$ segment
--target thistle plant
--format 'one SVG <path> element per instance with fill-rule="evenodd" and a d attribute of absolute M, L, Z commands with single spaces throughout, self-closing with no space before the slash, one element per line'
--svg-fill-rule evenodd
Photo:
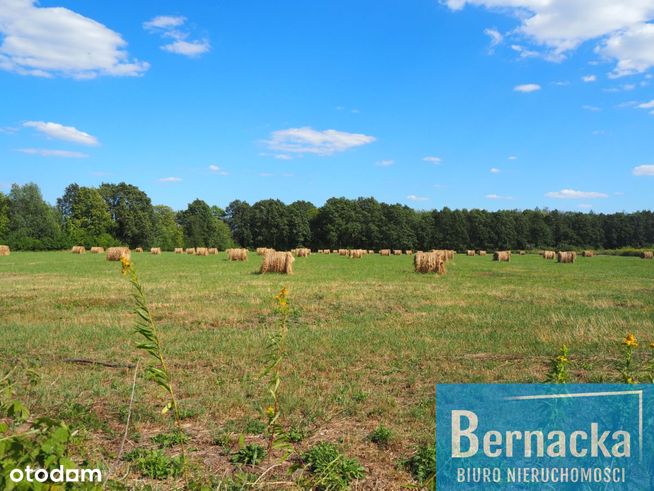
<path fill-rule="evenodd" d="M 144 291 L 132 262 L 124 255 L 121 259 L 122 274 L 127 276 L 133 288 L 133 297 L 135 304 L 136 323 L 135 332 L 144 338 L 143 342 L 137 344 L 137 348 L 141 349 L 153 359 L 154 363 L 147 366 L 146 371 L 146 377 L 153 381 L 165 391 L 167 400 L 161 411 L 162 415 L 172 411 L 177 431 L 181 434 L 182 430 L 178 403 L 174 393 L 172 381 L 163 354 L 162 345 L 157 328 L 148 307 Z M 183 463 L 185 460 L 185 449 L 183 441 L 180 445 Z"/>
<path fill-rule="evenodd" d="M 283 287 L 275 297 L 276 305 L 276 310 L 279 316 L 279 321 L 276 329 L 269 335 L 266 350 L 266 367 L 263 375 L 268 377 L 267 387 L 271 399 L 271 403 L 266 410 L 268 440 L 267 453 L 269 459 L 273 450 L 280 449 L 285 451 L 284 460 L 293 452 L 283 427 L 279 422 L 281 413 L 279 391 L 281 383 L 281 371 L 286 352 L 286 341 L 288 330 L 289 306 L 287 289 Z"/>

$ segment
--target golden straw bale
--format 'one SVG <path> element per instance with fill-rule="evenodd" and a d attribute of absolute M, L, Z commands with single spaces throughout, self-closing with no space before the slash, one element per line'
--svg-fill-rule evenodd
<path fill-rule="evenodd" d="M 519 253 L 519 255 L 526 255 L 526 251 L 522 250 L 520 250 Z"/>
<path fill-rule="evenodd" d="M 496 251 L 493 256 L 493 261 L 497 261 L 502 262 L 502 261 L 509 262 L 511 259 L 511 251 Z"/>
<path fill-rule="evenodd" d="M 248 257 L 248 250 L 244 248 L 233 248 L 227 250 L 228 260 L 233 261 L 246 261 Z"/>
<path fill-rule="evenodd" d="M 393 255 L 402 255 L 402 250 L 393 250 Z"/>
<path fill-rule="evenodd" d="M 557 262 L 562 263 L 573 263 L 576 261 L 577 253 L 574 251 L 561 251 L 557 253 Z"/>
<path fill-rule="evenodd" d="M 354 250 L 350 250 L 349 253 L 349 257 L 352 258 L 358 259 L 362 258 L 366 251 L 365 251 L 361 249 L 358 249 Z"/>
<path fill-rule="evenodd" d="M 445 254 L 438 252 L 428 252 L 430 253 L 417 252 L 414 257 L 414 268 L 415 272 L 424 273 L 435 273 L 439 275 L 442 275 L 446 273 L 445 262 Z"/>
<path fill-rule="evenodd" d="M 91 247 L 90 252 L 94 254 L 103 253 L 105 251 L 103 247 L 95 246 L 93 247 Z"/>
<path fill-rule="evenodd" d="M 307 248 L 296 248 L 298 249 L 294 249 L 291 251 L 294 256 L 299 257 L 307 257 L 311 254 L 311 250 Z"/>
<path fill-rule="evenodd" d="M 413 255 L 413 250 L 406 250 L 405 253 L 407 255 Z"/>
<path fill-rule="evenodd" d="M 379 252 L 380 256 L 390 256 L 391 254 L 391 250 L 389 249 L 381 249 Z"/>
<path fill-rule="evenodd" d="M 84 246 L 73 246 L 71 250 L 72 253 L 75 254 L 85 254 L 86 252 L 86 250 Z"/>
<path fill-rule="evenodd" d="M 9 256 L 11 251 L 10 250 L 9 246 L 5 245 L 0 245 L 0 256 Z"/>
<path fill-rule="evenodd" d="M 479 256 L 485 256 L 487 255 L 487 251 L 483 250 L 479 250 L 478 253 Z"/>
<path fill-rule="evenodd" d="M 473 250 L 467 250 L 466 253 L 467 256 L 475 256 L 476 254 L 477 253 Z"/>
<path fill-rule="evenodd" d="M 196 251 L 195 248 L 186 248 L 185 252 L 189 255 L 195 255 Z"/>
<path fill-rule="evenodd" d="M 197 247 L 196 250 L 196 255 L 201 256 L 208 256 L 209 254 L 208 249 L 205 247 Z"/>
<path fill-rule="evenodd" d="M 591 250 L 584 250 L 582 254 L 583 257 L 593 257 L 595 256 L 595 252 Z"/>
<path fill-rule="evenodd" d="M 640 256 L 643 259 L 654 259 L 654 252 L 652 251 L 643 251 Z M 1 248 L 3 246 L 0 246 L 0 250 Z"/>
<path fill-rule="evenodd" d="M 293 274 L 292 264 L 296 260 L 290 252 L 269 252 L 264 257 L 260 270 L 260 274 L 269 273 Z"/>
<path fill-rule="evenodd" d="M 549 260 L 553 259 L 557 256 L 556 255 L 555 251 L 547 250 L 546 250 L 542 252 L 542 255 L 544 259 Z"/>
<path fill-rule="evenodd" d="M 142 247 L 138 247 L 133 250 L 137 253 L 141 253 L 143 252 L 143 248 Z"/>
<path fill-rule="evenodd" d="M 219 251 L 218 252 L 218 248 L 208 248 L 207 251 L 208 254 L 211 255 L 217 255 Z"/>
<path fill-rule="evenodd" d="M 154 247 L 150 249 L 150 253 L 156 255 L 160 255 L 161 253 L 161 248 L 157 247 Z"/>
<path fill-rule="evenodd" d="M 185 249 L 177 247 L 179 248 L 175 248 L 174 251 L 175 254 L 184 254 L 184 250 Z"/>
<path fill-rule="evenodd" d="M 127 247 L 111 247 L 107 249 L 106 258 L 109 261 L 120 261 L 123 257 L 129 259 L 130 259 L 131 255 L 131 250 Z"/>

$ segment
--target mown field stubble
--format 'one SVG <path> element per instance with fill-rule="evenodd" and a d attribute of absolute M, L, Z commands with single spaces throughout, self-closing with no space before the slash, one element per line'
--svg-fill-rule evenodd
<path fill-rule="evenodd" d="M 194 465 L 216 475 L 227 475 L 235 468 L 229 460 L 229 447 L 238 448 L 239 434 L 246 434 L 246 441 L 264 441 L 258 423 L 270 399 L 261 376 L 267 335 L 276 322 L 273 297 L 284 286 L 288 287 L 291 311 L 280 395 L 283 423 L 301 432 L 300 449 L 318 441 L 334 441 L 366 467 L 367 476 L 359 488 L 398 489 L 412 479 L 398 464 L 420 445 L 434 443 L 434 384 L 449 382 L 544 382 L 549 360 L 563 343 L 569 346 L 572 371 L 580 382 L 620 381 L 613 367 L 620 354 L 619 342 L 627 331 L 649 341 L 654 331 L 654 262 L 634 258 L 601 256 L 578 259 L 575 264 L 559 264 L 536 255 L 514 256 L 509 264 L 493 262 L 490 257 L 456 255 L 445 276 L 414 274 L 412 256 L 368 256 L 358 260 L 332 255 L 300 256 L 293 264 L 295 275 L 257 274 L 262 259 L 251 253 L 247 262 L 227 261 L 225 253 L 199 257 L 164 252 L 160 255 L 136 254 L 131 255 L 158 325 L 184 418 L 183 425 L 190 436 L 189 453 Z M 120 445 L 132 387 L 133 365 L 142 355 L 136 347 L 130 285 L 120 273 L 120 263 L 106 261 L 103 255 L 74 255 L 67 252 L 17 252 L 0 259 L 0 372 L 6 372 L 16 365 L 34 369 L 41 381 L 18 387 L 33 413 L 57 416 L 84 430 L 78 452 L 92 461 L 112 461 Z M 138 377 L 128 447 L 149 445 L 151 436 L 169 429 L 167 419 L 159 414 L 160 390 Z M 382 450 L 367 437 L 381 424 L 393 432 L 387 447 Z M 108 366 L 70 361 L 79 359 L 116 365 Z M 216 435 L 222 435 L 221 447 L 216 445 Z"/>

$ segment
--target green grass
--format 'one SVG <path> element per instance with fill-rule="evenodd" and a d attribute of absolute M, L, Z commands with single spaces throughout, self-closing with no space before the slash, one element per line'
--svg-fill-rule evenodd
<path fill-rule="evenodd" d="M 211 472 L 222 475 L 230 463 L 213 444 L 213 436 L 231 421 L 259 420 L 268 403 L 265 380 L 261 380 L 267 330 L 275 321 L 273 297 L 282 286 L 288 286 L 293 312 L 290 318 L 287 361 L 283 369 L 281 395 L 284 421 L 307 430 L 301 445 L 311 446 L 317 438 L 337 442 L 368 469 L 374 468 L 375 482 L 400 485 L 412 479 L 367 437 L 380 423 L 394 431 L 393 452 L 407 458 L 418 445 L 433 444 L 435 382 L 540 382 L 545 379 L 549 359 L 565 343 L 570 347 L 571 371 L 577 381 L 621 380 L 612 367 L 620 351 L 618 342 L 629 330 L 648 343 L 654 339 L 654 262 L 627 257 L 579 258 L 575 265 L 561 265 L 534 255 L 514 256 L 511 263 L 494 263 L 491 258 L 457 255 L 444 277 L 413 274 L 411 257 L 365 257 L 359 261 L 331 255 L 296 259 L 294 276 L 255 275 L 261 260 L 252 253 L 247 263 L 225 261 L 225 255 L 200 257 L 164 253 L 160 256 L 133 254 L 133 259 L 158 325 L 182 409 L 189 415 L 183 421 L 192 448 Z M 119 274 L 120 264 L 106 261 L 103 255 L 74 255 L 66 252 L 16 253 L 0 259 L 0 331 L 2 343 L 1 372 L 20 362 L 35 364 L 43 379 L 37 386 L 21 388 L 34 413 L 56 415 L 58 410 L 77 404 L 91 408 L 101 421 L 89 429 L 99 437 L 85 441 L 88 457 L 114 454 L 119 446 L 131 389 L 132 373 L 129 369 L 67 363 L 65 359 L 80 358 L 123 365 L 133 364 L 140 355 L 133 332 L 129 283 Z M 134 407 L 135 435 L 145 442 L 158 433 L 172 431 L 158 410 L 161 392 L 141 378 L 137 382 Z M 260 436 L 250 435 L 247 440 L 264 444 Z"/>

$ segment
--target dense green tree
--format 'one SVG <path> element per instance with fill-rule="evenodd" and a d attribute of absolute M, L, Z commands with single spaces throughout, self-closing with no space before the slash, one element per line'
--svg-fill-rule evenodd
<path fill-rule="evenodd" d="M 149 247 L 153 245 L 154 231 L 154 210 L 150 199 L 147 194 L 135 186 L 122 182 L 118 184 L 110 184 L 104 183 L 100 186 L 99 191 L 106 202 L 113 221 L 115 225 L 115 239 L 131 247 Z"/>
<path fill-rule="evenodd" d="M 16 184 L 12 185 L 8 198 L 9 210 L 9 221 L 6 234 L 6 240 L 9 246 L 16 249 L 31 250 L 64 248 L 68 245 L 60 226 L 60 221 L 57 210 L 45 202 L 37 185 L 31 183 L 21 186 Z"/>
<path fill-rule="evenodd" d="M 9 229 L 9 210 L 10 202 L 8 197 L 4 193 L 0 192 L 0 241 L 4 241 Z"/>
<path fill-rule="evenodd" d="M 278 200 L 269 199 L 260 201 L 253 205 L 249 213 L 253 242 L 253 247 L 271 247 L 279 250 L 283 250 L 296 245 L 294 244 L 288 244 L 288 238 L 289 226 L 286 205 L 282 202 Z"/>
<path fill-rule="evenodd" d="M 251 229 L 250 231 L 251 222 L 249 214 L 251 207 L 246 201 L 236 200 L 230 203 L 225 210 L 224 219 L 231 231 L 234 241 L 243 247 L 251 247 L 253 243 L 252 234 Z"/>
<path fill-rule="evenodd" d="M 107 247 L 117 242 L 112 235 L 114 225 L 106 201 L 96 188 L 81 187 L 76 184 L 72 184 L 66 188 L 64 196 L 57 201 L 57 208 L 62 217 L 64 230 L 72 243 L 87 247 L 98 246 Z"/>
<path fill-rule="evenodd" d="M 164 205 L 154 205 L 154 237 L 153 242 L 156 246 L 169 251 L 175 248 L 184 246 L 184 235 L 182 227 L 176 222 L 177 214 L 173 209 Z"/>
<path fill-rule="evenodd" d="M 318 210 L 312 203 L 305 201 L 296 201 L 287 206 L 288 224 L 288 235 L 285 243 L 291 248 L 312 246 L 311 222 L 315 219 Z"/>
<path fill-rule="evenodd" d="M 229 228 L 219 217 L 223 215 L 223 211 L 219 209 L 210 207 L 207 203 L 200 199 L 196 199 L 186 207 L 188 208 L 182 211 L 177 214 L 177 223 L 182 227 L 184 238 L 184 242 L 187 247 L 215 247 L 221 249 L 225 249 L 231 245 L 231 240 Z"/>

